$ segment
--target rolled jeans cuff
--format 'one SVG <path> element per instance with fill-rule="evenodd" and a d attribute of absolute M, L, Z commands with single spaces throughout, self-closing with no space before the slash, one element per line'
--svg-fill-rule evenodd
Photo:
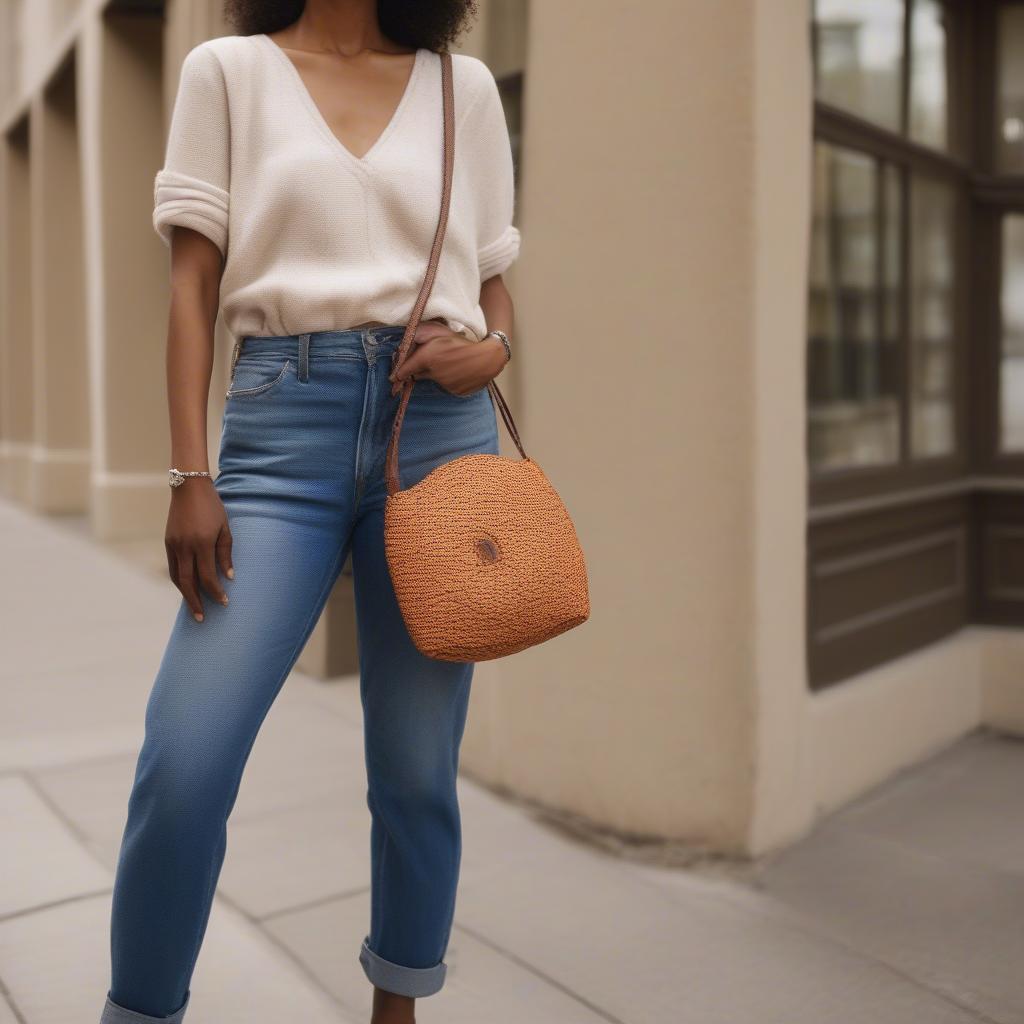
<path fill-rule="evenodd" d="M 190 999 L 190 992 L 187 992 L 183 1003 L 174 1013 L 169 1016 L 160 1017 L 148 1015 L 123 1007 L 112 1000 L 108 992 L 99 1024 L 158 1024 L 181 1024 Z"/>
<path fill-rule="evenodd" d="M 429 996 L 439 991 L 445 982 L 446 964 L 442 961 L 429 968 L 411 968 L 394 963 L 381 957 L 369 948 L 369 936 L 365 936 L 360 950 L 359 960 L 368 979 L 375 986 L 388 992 L 413 998 Z"/>

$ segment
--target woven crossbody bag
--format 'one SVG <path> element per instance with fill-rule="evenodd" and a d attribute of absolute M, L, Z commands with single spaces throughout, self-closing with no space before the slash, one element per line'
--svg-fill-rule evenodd
<path fill-rule="evenodd" d="M 482 661 L 509 655 L 561 634 L 589 618 L 587 570 L 576 532 L 565 506 L 539 466 L 527 456 L 506 401 L 494 380 L 486 386 L 522 459 L 479 452 L 457 457 L 433 469 L 415 485 L 402 490 L 399 477 L 399 439 L 414 380 L 405 380 L 387 449 L 384 541 L 390 575 L 403 618 L 416 648 L 426 656 L 449 661 Z M 451 54 L 441 52 L 444 153 L 441 211 L 424 281 L 391 365 L 397 369 L 409 352 L 435 276 L 448 216 L 454 158 L 454 107 Z"/>

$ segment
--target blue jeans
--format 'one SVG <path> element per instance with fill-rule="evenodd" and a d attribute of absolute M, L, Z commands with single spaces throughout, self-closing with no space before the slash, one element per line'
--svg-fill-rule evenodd
<path fill-rule="evenodd" d="M 432 994 L 443 985 L 462 847 L 455 777 L 473 666 L 427 658 L 414 648 L 395 600 L 383 548 L 384 455 L 397 403 L 387 378 L 402 326 L 244 339 L 224 409 L 216 489 L 223 500 L 233 539 L 234 580 L 221 577 L 230 602 L 225 607 L 203 593 L 205 621 L 196 622 L 183 598 L 146 707 L 144 741 L 138 757 L 116 873 L 111 925 L 112 978 L 100 1024 L 182 1019 L 226 847 L 226 826 L 256 734 L 315 624 L 350 550 L 354 577 L 372 862 L 370 923 L 358 955 L 369 981 L 385 990 L 414 997 Z M 401 486 L 409 487 L 438 465 L 467 452 L 498 453 L 496 418 L 486 387 L 464 397 L 451 394 L 430 380 L 415 383 L 400 441 Z"/>

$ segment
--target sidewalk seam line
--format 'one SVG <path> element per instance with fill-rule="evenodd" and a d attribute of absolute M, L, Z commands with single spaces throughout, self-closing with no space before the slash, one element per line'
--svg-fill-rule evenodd
<path fill-rule="evenodd" d="M 14 1015 L 18 1024 L 28 1024 L 27 1019 L 14 999 L 12 994 L 1 976 L 0 978 L 0 998 L 4 999 Z"/>
<path fill-rule="evenodd" d="M 352 889 L 335 892 L 290 906 L 276 909 L 262 915 L 251 915 L 254 921 L 261 924 L 294 913 L 298 913 L 313 909 L 329 903 L 344 901 L 369 892 L 371 887 L 367 884 Z"/>
<path fill-rule="evenodd" d="M 267 941 L 282 953 L 318 992 L 324 996 L 348 1018 L 354 1009 L 344 1002 L 324 984 L 312 969 L 289 947 L 268 929 L 264 928 L 260 921 L 232 899 L 223 894 L 219 889 L 215 889 L 214 899 L 221 902 L 245 919 Z"/>
<path fill-rule="evenodd" d="M 622 1019 L 610 1013 L 530 963 L 486 937 L 474 929 L 456 921 L 453 926 L 455 931 L 461 931 L 483 944 L 505 958 L 526 970 L 599 1016 L 610 1024 L 627 1024 Z"/>
<path fill-rule="evenodd" d="M 748 914 L 773 923 L 814 940 L 827 942 L 851 956 L 878 967 L 915 988 L 973 1016 L 981 1024 L 1006 1024 L 1006 1022 L 988 1015 L 985 1011 L 963 1003 L 941 989 L 937 989 L 917 977 L 863 949 L 844 938 L 827 925 L 818 928 L 806 914 L 793 908 L 755 882 L 738 883 L 748 894 L 771 900 L 771 908 L 761 904 L 750 904 L 741 900 L 738 893 L 729 889 L 718 892 L 702 892 L 691 894 L 709 905 L 725 905 L 735 914 Z M 664 890 L 641 870 L 634 874 L 640 883 L 657 891 Z M 678 905 L 675 893 L 669 892 L 666 896 Z"/>
<path fill-rule="evenodd" d="M 44 912 L 58 907 L 96 898 L 96 897 L 113 893 L 113 885 L 98 889 L 85 892 L 38 904 L 34 904 L 28 907 L 6 913 L 0 914 L 0 925 L 37 913 Z"/>
<path fill-rule="evenodd" d="M 102 861 L 91 845 L 91 837 L 73 821 L 51 797 L 34 777 L 31 772 L 23 772 L 22 777 L 28 786 L 61 824 L 67 833 L 82 846 L 90 858 L 107 872 L 112 873 L 109 865 Z"/>
<path fill-rule="evenodd" d="M 944 991 L 933 987 L 902 968 L 888 962 L 852 943 L 829 926 L 817 927 L 807 915 L 780 901 L 770 893 L 754 889 L 755 894 L 766 895 L 773 900 L 771 911 L 765 906 L 749 906 L 737 903 L 729 892 L 710 899 L 718 899 L 736 913 L 748 913 L 816 941 L 828 943 L 852 957 L 879 968 L 914 988 L 969 1014 L 982 1024 L 1007 1024 L 1007 1022 L 991 1016 L 983 1010 L 960 1001 Z"/>

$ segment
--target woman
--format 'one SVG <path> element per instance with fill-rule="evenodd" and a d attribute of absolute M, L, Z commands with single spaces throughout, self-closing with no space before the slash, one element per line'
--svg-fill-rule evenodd
<path fill-rule="evenodd" d="M 496 419 L 486 385 L 506 364 L 514 311 L 501 274 L 517 256 L 511 149 L 497 86 L 485 63 L 466 55 L 453 54 L 457 154 L 450 214 L 438 271 L 410 356 L 394 374 L 391 363 L 422 281 L 441 204 L 442 100 L 439 53 L 459 36 L 474 10 L 471 0 L 234 1 L 226 9 L 239 34 L 206 40 L 184 59 L 163 168 L 156 175 L 154 226 L 172 250 L 167 366 L 172 448 L 173 487 L 166 533 L 167 567 L 183 599 L 151 693 L 118 864 L 111 921 L 112 978 L 101 1022 L 181 1021 L 226 847 L 226 825 L 256 733 L 305 642 L 350 551 L 354 571 L 372 856 L 372 912 L 358 956 L 374 989 L 372 1024 L 409 1024 L 416 1000 L 442 988 L 459 869 L 460 827 L 455 781 L 473 665 L 427 659 L 413 647 L 396 603 L 383 548 L 384 453 L 405 377 L 415 377 L 399 453 L 403 488 L 460 454 L 497 451 Z M 217 308 L 237 341 L 215 480 L 208 474 L 206 413 Z"/>

